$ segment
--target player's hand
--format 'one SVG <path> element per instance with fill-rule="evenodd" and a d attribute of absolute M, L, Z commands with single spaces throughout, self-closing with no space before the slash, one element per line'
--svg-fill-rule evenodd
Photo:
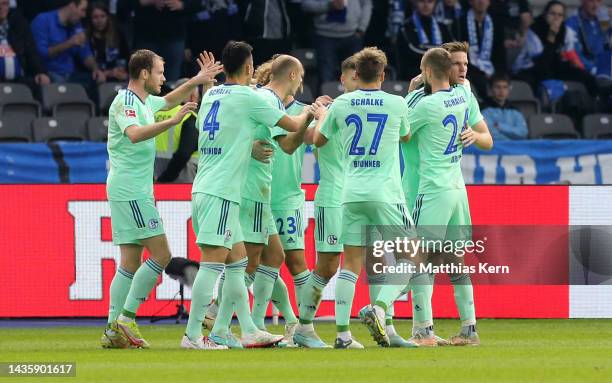
<path fill-rule="evenodd" d="M 315 101 L 317 103 L 319 103 L 326 107 L 327 106 L 333 102 L 333 100 L 330 96 L 326 95 L 321 95 L 323 96 L 319 96 Z"/>
<path fill-rule="evenodd" d="M 409 93 L 415 90 L 422 84 L 423 84 L 423 79 L 421 74 L 419 74 L 410 81 L 408 92 Z"/>
<path fill-rule="evenodd" d="M 273 155 L 274 151 L 271 145 L 267 141 L 263 140 L 254 141 L 252 148 L 252 152 L 251 154 L 253 158 L 263 163 L 270 163 L 270 159 Z"/>
<path fill-rule="evenodd" d="M 170 120 L 172 122 L 172 126 L 179 124 L 182 121 L 186 114 L 196 109 L 198 104 L 194 102 L 188 102 L 183 105 L 180 109 Z"/>
<path fill-rule="evenodd" d="M 197 59 L 197 62 L 200 68 L 199 73 L 191 80 L 194 80 L 196 85 L 209 85 L 213 84 L 215 76 L 223 71 L 223 66 L 219 62 L 215 62 L 215 59 L 213 54 L 204 50 Z"/>
<path fill-rule="evenodd" d="M 320 121 L 324 119 L 327 113 L 327 108 L 320 103 L 316 102 L 310 106 L 311 112 L 316 120 Z"/>
<path fill-rule="evenodd" d="M 184 5 L 183 1 L 179 0 L 165 0 L 165 6 L 169 8 L 172 11 L 179 11 L 184 9 Z"/>
<path fill-rule="evenodd" d="M 469 146 L 473 144 L 476 140 L 476 134 L 472 129 L 471 127 L 467 127 L 466 130 L 461 133 L 461 140 L 464 148 Z"/>

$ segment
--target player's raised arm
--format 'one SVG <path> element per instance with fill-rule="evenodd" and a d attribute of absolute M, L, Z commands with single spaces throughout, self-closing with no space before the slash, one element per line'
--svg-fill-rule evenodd
<path fill-rule="evenodd" d="M 181 108 L 173 117 L 153 124 L 141 126 L 134 124 L 127 127 L 124 131 L 125 134 L 132 143 L 136 143 L 147 140 L 156 136 L 173 126 L 178 124 L 184 117 L 188 113 L 196 109 L 198 104 L 194 102 L 189 102 L 184 105 Z"/>
<path fill-rule="evenodd" d="M 286 115 L 281 118 L 276 124 L 276 125 L 289 132 L 296 132 L 301 129 L 305 130 L 313 119 L 313 113 L 309 110 L 304 110 L 306 111 L 297 116 L 292 116 Z"/>
<path fill-rule="evenodd" d="M 324 146 L 328 141 L 328 136 L 332 132 L 333 127 L 329 125 L 334 125 L 333 118 L 327 118 L 330 110 L 317 104 L 313 105 L 313 110 L 317 123 L 313 133 L 313 143 L 318 147 Z"/>
<path fill-rule="evenodd" d="M 206 88 L 210 88 L 214 82 L 215 76 L 223 71 L 223 66 L 219 63 L 215 61 L 214 54 L 204 51 L 197 60 L 200 69 L 199 73 L 173 91 L 168 94 L 163 98 L 166 100 L 166 109 L 170 109 L 186 100 L 193 91 L 196 86 L 202 85 Z"/>

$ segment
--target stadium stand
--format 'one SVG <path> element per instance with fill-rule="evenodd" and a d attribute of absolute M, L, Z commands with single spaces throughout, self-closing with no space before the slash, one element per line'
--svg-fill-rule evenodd
<path fill-rule="evenodd" d="M 535 97 L 530 85 L 526 81 L 511 81 L 511 88 L 508 100 L 519 109 L 524 116 L 527 121 L 530 116 L 540 113 L 540 101 Z"/>
<path fill-rule="evenodd" d="M 400 96 L 405 97 L 408 92 L 409 83 L 404 81 L 395 81 L 389 80 L 391 81 L 386 81 L 383 83 L 382 90 L 388 93 L 389 93 Z"/>
<path fill-rule="evenodd" d="M 575 129 L 572 120 L 567 116 L 559 114 L 540 114 L 538 115 L 534 115 L 529 118 L 529 134 L 530 138 L 566 139 L 576 139 L 581 137 Z"/>
<path fill-rule="evenodd" d="M 108 115 L 108 110 L 115 96 L 120 89 L 126 87 L 127 84 L 119 82 L 109 82 L 98 85 L 99 115 Z"/>
<path fill-rule="evenodd" d="M 64 118 L 74 120 L 79 120 L 83 122 L 89 118 L 95 116 L 95 108 L 93 102 L 88 98 L 86 90 L 82 85 L 74 83 L 67 83 L 65 84 L 50 84 L 42 87 L 42 98 L 44 111 L 51 114 L 54 118 Z"/>
<path fill-rule="evenodd" d="M 16 118 L 29 125 L 32 120 L 41 116 L 41 104 L 33 98 L 31 91 L 26 85 L 17 83 L 2 83 L 0 86 L 0 117 L 5 118 Z"/>
<path fill-rule="evenodd" d="M 342 94 L 343 92 L 343 88 L 340 82 L 338 81 L 329 81 L 331 82 L 326 82 L 321 85 L 321 89 L 320 93 L 326 95 L 330 96 L 331 98 L 335 98 Z"/>
<path fill-rule="evenodd" d="M 46 142 L 63 140 L 76 141 L 83 141 L 87 140 L 87 131 L 83 120 L 68 118 L 61 118 L 45 117 L 36 119 L 33 121 L 32 126 L 34 141 L 39 142 Z"/>
<path fill-rule="evenodd" d="M 583 126 L 584 138 L 591 139 L 612 139 L 612 114 L 592 114 L 584 117 L 582 125 Z"/>
<path fill-rule="evenodd" d="M 102 116 L 91 118 L 86 122 L 87 130 L 87 134 L 89 141 L 100 142 L 106 142 L 108 133 L 108 117 Z"/>
<path fill-rule="evenodd" d="M 308 84 L 303 84 L 302 90 L 297 93 L 295 97 L 297 99 L 300 101 L 305 102 L 311 102 L 315 99 L 311 90 L 310 86 L 306 85 Z"/>
<path fill-rule="evenodd" d="M 26 143 L 32 141 L 32 133 L 30 124 L 25 124 L 22 120 L 17 117 L 2 117 L 0 120 L 0 142 L 22 142 Z"/>

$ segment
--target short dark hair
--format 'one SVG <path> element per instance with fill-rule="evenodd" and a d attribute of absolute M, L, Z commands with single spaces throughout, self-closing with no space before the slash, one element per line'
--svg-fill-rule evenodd
<path fill-rule="evenodd" d="M 341 63 L 341 72 L 343 73 L 349 70 L 355 70 L 357 69 L 355 60 L 354 56 L 351 56 L 347 58 Z"/>
<path fill-rule="evenodd" d="M 163 61 L 162 58 L 152 51 L 144 49 L 135 51 L 131 56 L 129 60 L 128 67 L 129 75 L 130 79 L 138 79 L 140 74 L 143 69 L 151 72 L 155 58 L 158 58 Z"/>
<path fill-rule="evenodd" d="M 229 41 L 225 46 L 222 52 L 222 57 L 221 61 L 227 75 L 234 75 L 239 74 L 243 66 L 248 59 L 248 58 L 252 56 L 252 46 L 245 42 L 239 41 Z"/>
<path fill-rule="evenodd" d="M 367 47 L 355 54 L 354 56 L 358 78 L 365 82 L 374 82 L 380 74 L 383 73 L 387 63 L 387 59 L 385 53 L 376 47 Z"/>
<path fill-rule="evenodd" d="M 501 82 L 502 81 L 507 83 L 510 84 L 511 80 L 507 73 L 500 72 L 496 72 L 491 78 L 489 82 L 491 87 L 497 82 Z"/>
<path fill-rule="evenodd" d="M 84 0 L 65 0 L 60 2 L 62 8 L 63 7 L 67 6 L 73 3 L 78 6 Z"/>

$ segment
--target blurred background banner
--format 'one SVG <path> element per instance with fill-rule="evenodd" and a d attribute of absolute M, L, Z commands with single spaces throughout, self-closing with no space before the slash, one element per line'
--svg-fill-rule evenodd
<path fill-rule="evenodd" d="M 462 170 L 466 184 L 540 184 L 565 183 L 589 185 L 612 184 L 612 140 L 532 140 L 528 141 L 497 141 L 491 151 L 481 151 L 474 147 L 463 149 Z"/>
<path fill-rule="evenodd" d="M 612 140 L 527 140 L 523 141 L 498 141 L 491 151 L 481 151 L 473 147 L 465 149 L 462 160 L 463 174 L 466 184 L 550 184 L 565 183 L 587 185 L 612 184 Z M 19 144 L 0 144 L 0 183 L 6 184 L 19 183 L 105 183 L 108 170 L 108 156 L 105 144 L 86 142 L 57 142 L 46 144 L 41 143 Z M 304 183 L 318 183 L 319 173 L 317 162 L 309 147 L 305 155 L 302 176 Z"/>
<path fill-rule="evenodd" d="M 110 213 L 103 184 L 60 185 L 43 184 L 39 185 L 0 185 L 0 210 L 4 214 L 0 226 L 0 251 L 4 260 L 0 273 L 0 317 L 105 317 L 108 309 L 108 291 L 119 257 L 119 249 L 111 243 Z M 612 220 L 612 186 L 531 186 L 483 185 L 468 187 L 473 225 L 514 225 L 550 227 L 566 227 L 572 239 L 565 251 L 556 252 L 559 264 L 568 265 L 568 254 L 572 254 L 569 261 L 572 272 L 570 284 L 547 285 L 537 284 L 509 284 L 505 285 L 475 284 L 474 291 L 478 306 L 478 316 L 485 318 L 531 318 L 612 317 L 612 274 L 599 271 L 611 269 L 608 261 L 596 255 L 609 248 L 609 235 L 601 234 L 598 225 L 609 225 Z M 195 243 L 191 221 L 191 186 L 183 184 L 155 186 L 156 204 L 162 218 L 173 256 L 198 260 L 200 255 Z M 170 315 L 176 311 L 173 301 L 179 290 L 178 283 L 164 274 L 148 300 L 142 305 L 143 316 Z M 317 185 L 303 184 L 307 199 L 304 212 L 307 265 L 312 269 L 316 258 L 314 250 L 314 211 L 313 200 Z M 442 284 L 435 287 L 433 307 L 435 317 L 457 317 L 451 286 Z M 319 316 L 331 316 L 334 311 L 333 295 L 335 284 L 335 276 L 325 288 Z M 353 314 L 369 300 L 365 272 L 357 284 Z M 409 317 L 412 311 L 404 296 L 396 305 L 396 316 Z M 281 273 L 286 278 L 291 298 L 295 295 L 287 269 L 283 266 Z M 512 256 L 540 257 L 543 253 L 525 254 L 513 249 Z M 186 289 L 186 299 L 191 298 L 191 291 Z"/>

